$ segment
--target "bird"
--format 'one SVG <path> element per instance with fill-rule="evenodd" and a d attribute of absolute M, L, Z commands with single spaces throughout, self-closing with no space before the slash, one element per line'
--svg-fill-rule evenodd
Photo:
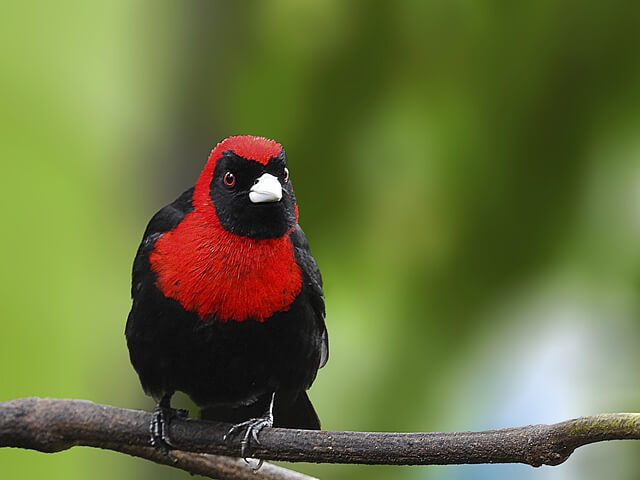
<path fill-rule="evenodd" d="M 328 359 L 328 345 L 322 277 L 305 235 L 298 223 L 299 213 L 283 147 L 274 140 L 248 135 L 227 137 L 215 146 L 194 186 L 156 213 L 148 223 L 133 263 L 131 295 L 132 306 L 126 322 L 125 335 L 131 361 L 145 393 L 157 402 L 150 425 L 150 443 L 166 452 L 175 447 L 168 433 L 171 420 L 188 412 L 171 408 L 171 398 L 176 391 L 185 392 L 201 410 L 201 417 L 233 424 L 225 438 L 241 434 L 241 454 L 246 458 L 247 449 L 265 427 L 320 429 L 319 418 L 306 392 Z"/>

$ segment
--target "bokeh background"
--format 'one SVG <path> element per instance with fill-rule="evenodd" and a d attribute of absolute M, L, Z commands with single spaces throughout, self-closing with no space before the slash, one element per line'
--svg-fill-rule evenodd
<path fill-rule="evenodd" d="M 529 2 L 461 1 L 215 1 L 161 2 L 121 0 L 3 3 L 0 24 L 1 159 L 0 400 L 33 395 L 82 398 L 125 407 L 152 409 L 129 363 L 123 333 L 128 308 L 131 261 L 150 215 L 194 183 L 212 147 L 227 135 L 249 133 L 275 138 L 286 147 L 302 221 L 325 279 L 331 355 L 310 393 L 327 430 L 438 431 L 480 429 L 556 421 L 599 412 L 640 410 L 640 134 L 640 8 L 632 1 L 593 2 L 545 0 Z M 293 464 L 293 468 L 325 478 L 362 479 L 637 479 L 640 474 L 640 445 L 632 441 L 582 447 L 562 466 L 377 467 Z M 54 455 L 7 449 L 0 451 L 1 478 L 94 479 L 180 479 L 188 474 L 114 453 L 78 448 Z"/>

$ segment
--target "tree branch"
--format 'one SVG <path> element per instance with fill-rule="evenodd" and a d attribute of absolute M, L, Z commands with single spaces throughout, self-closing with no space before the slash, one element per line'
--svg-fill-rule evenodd
<path fill-rule="evenodd" d="M 112 450 L 138 457 L 218 480 L 316 480 L 309 476 L 265 462 L 257 472 L 242 459 L 225 456 L 176 450 L 171 451 L 169 456 L 150 446 L 148 428 L 150 420 L 150 413 L 97 404 L 83 400 L 40 398 L 33 397 L 0 402 L 0 447 L 17 447 L 52 453 L 68 449 L 74 446 L 88 446 Z"/>
<path fill-rule="evenodd" d="M 312 431 L 273 428 L 263 430 L 260 435 L 260 445 L 251 452 L 253 456 L 267 460 L 283 460 L 297 462 L 379 464 L 402 465 L 501 463 L 522 463 L 534 466 L 559 464 L 565 461 L 575 449 L 583 445 L 607 440 L 640 439 L 640 413 L 614 413 L 580 418 L 550 425 L 535 425 L 478 432 L 430 433 L 379 433 Z M 171 458 L 148 446 L 148 429 L 151 413 L 125 409 L 78 400 L 26 398 L 0 403 L 0 446 L 27 448 L 47 452 L 54 452 L 80 445 L 111 449 L 177 467 L 192 472 L 225 479 L 237 478 L 300 479 L 309 477 L 271 465 L 266 465 L 256 474 L 240 460 L 221 456 L 240 456 L 239 441 L 225 442 L 222 438 L 229 428 L 228 424 L 188 419 L 174 419 L 171 424 L 171 439 L 181 450 L 171 452 Z"/>

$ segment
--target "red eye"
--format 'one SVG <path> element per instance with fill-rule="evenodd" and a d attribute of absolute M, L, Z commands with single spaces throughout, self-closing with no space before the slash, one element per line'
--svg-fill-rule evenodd
<path fill-rule="evenodd" d="M 287 182 L 289 179 L 289 172 L 288 168 L 285 167 L 284 170 L 284 182 Z"/>
<path fill-rule="evenodd" d="M 230 172 L 226 172 L 223 178 L 223 180 L 225 184 L 226 185 L 231 187 L 231 186 L 235 185 L 236 179 L 235 175 Z"/>

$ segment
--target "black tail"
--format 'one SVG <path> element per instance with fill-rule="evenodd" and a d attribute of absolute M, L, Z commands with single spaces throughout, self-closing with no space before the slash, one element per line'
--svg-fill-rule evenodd
<path fill-rule="evenodd" d="M 274 407 L 274 426 L 285 428 L 294 428 L 316 430 L 320 429 L 320 421 L 310 400 L 306 392 L 302 391 L 297 394 L 289 403 L 287 397 L 280 402 L 278 400 L 278 395 L 276 395 L 276 401 Z"/>
<path fill-rule="evenodd" d="M 320 430 L 320 422 L 316 413 L 306 392 L 302 391 L 295 394 L 278 392 L 275 397 L 274 410 L 274 427 Z M 248 406 L 243 406 L 235 408 L 218 406 L 214 407 L 202 407 L 200 414 L 202 419 L 224 422 L 235 424 L 264 415 L 271 395 L 265 395 L 256 402 Z"/>

